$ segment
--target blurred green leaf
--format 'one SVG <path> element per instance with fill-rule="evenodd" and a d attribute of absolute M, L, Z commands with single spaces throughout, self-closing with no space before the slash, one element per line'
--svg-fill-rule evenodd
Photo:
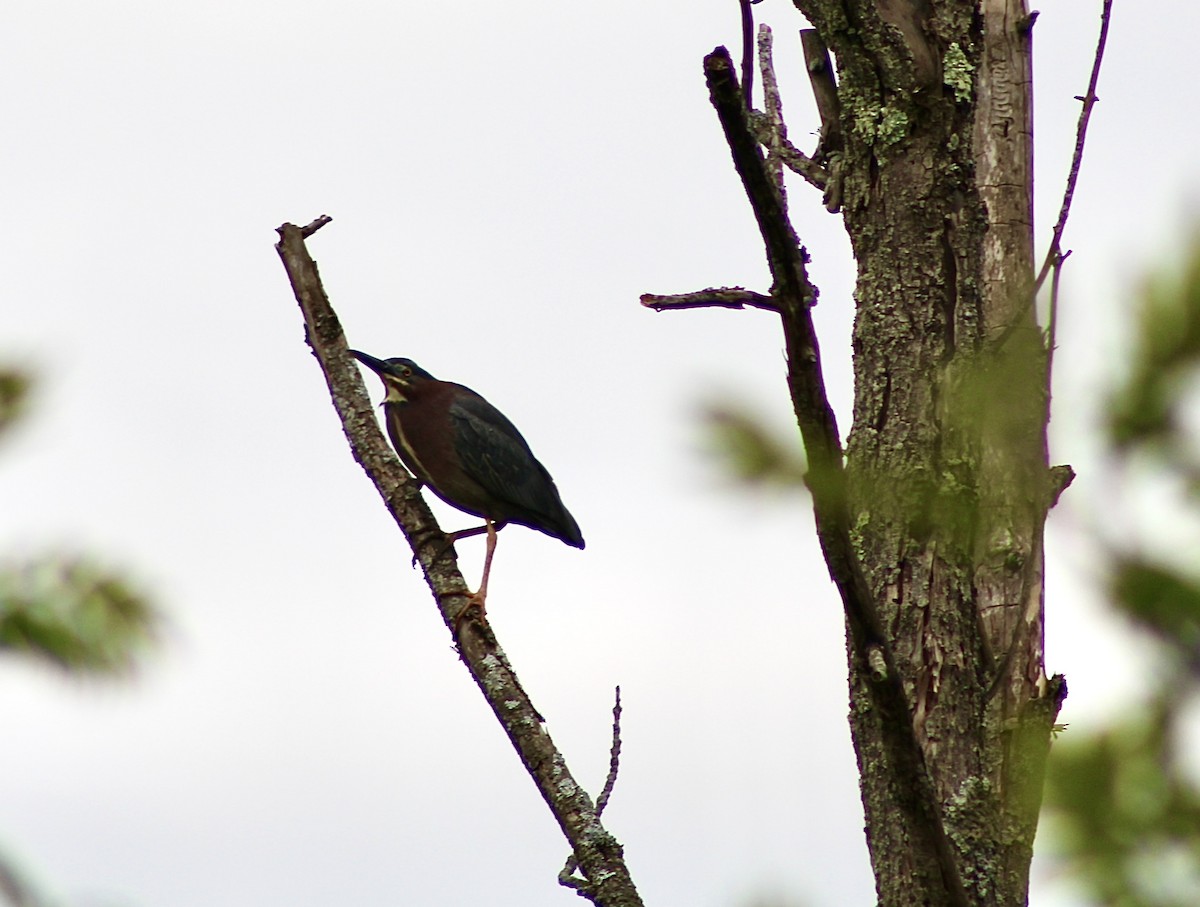
<path fill-rule="evenodd" d="M 0 565 L 0 654 L 19 654 L 52 664 L 74 675 L 113 676 L 130 672 L 139 656 L 156 638 L 159 618 L 144 596 L 133 588 L 125 578 L 86 559 L 49 557 L 27 563 Z M 30 379 L 14 369 L 0 369 L 0 435 L 7 431 L 23 413 L 29 397 Z M 49 903 L 4 858 L 0 856 L 0 903 L 21 907 L 48 907 Z"/>
<path fill-rule="evenodd" d="M 786 440 L 779 437 L 759 418 L 744 407 L 733 404 L 710 404 L 705 411 L 705 418 L 709 428 L 709 447 L 734 477 L 748 484 L 790 487 L 803 487 L 807 470 L 798 439 Z"/>
<path fill-rule="evenodd" d="M 1105 731 L 1072 734 L 1055 743 L 1048 767 L 1046 805 L 1057 833 L 1053 839 L 1065 868 L 1092 893 L 1096 903 L 1126 907 L 1191 907 L 1200 902 L 1200 785 L 1186 770 L 1178 728 L 1186 719 L 1185 706 L 1200 693 L 1200 579 L 1167 565 L 1173 552 L 1151 550 L 1127 536 L 1121 551 L 1110 551 L 1109 590 L 1112 603 L 1137 626 L 1151 631 L 1159 645 L 1148 703 L 1127 710 Z M 1134 352 L 1127 377 L 1109 402 L 1109 438 L 1117 465 L 1155 468 L 1160 486 L 1181 489 L 1180 511 L 1197 508 L 1197 499 L 1187 490 L 1200 488 L 1197 454 L 1184 418 L 1200 384 L 1200 245 L 1199 241 L 1178 274 L 1146 283 L 1140 310 Z"/>
<path fill-rule="evenodd" d="M 1169 644 L 1194 653 L 1200 651 L 1200 585 L 1170 569 L 1136 559 L 1121 559 L 1113 572 L 1112 595 L 1114 601 L 1138 622 L 1149 627 L 1164 637 Z"/>
<path fill-rule="evenodd" d="M 1169 440 L 1178 430 L 1178 416 L 1189 386 L 1195 381 L 1200 360 L 1200 242 L 1196 242 L 1179 273 L 1161 276 L 1148 282 L 1144 290 L 1138 317 L 1138 336 L 1130 378 L 1113 399 L 1110 409 L 1110 434 L 1117 448 Z"/>
<path fill-rule="evenodd" d="M 31 382 L 27 374 L 11 369 L 2 369 L 0 373 L 0 434 L 4 433 L 23 414 L 27 401 Z"/>
<path fill-rule="evenodd" d="M 136 658 L 155 638 L 158 617 L 144 597 L 130 587 L 124 578 L 84 560 L 47 559 L 39 562 L 0 569 L 0 651 L 30 655 L 68 670 L 101 675 L 122 674 L 132 668 Z"/>
<path fill-rule="evenodd" d="M 1056 820 L 1055 844 L 1060 858 L 1095 894 L 1101 903 L 1148 907 L 1191 907 L 1200 891 L 1200 792 L 1178 765 L 1171 730 L 1175 707 L 1166 697 L 1100 734 L 1058 742 L 1049 765 L 1046 805 Z"/>

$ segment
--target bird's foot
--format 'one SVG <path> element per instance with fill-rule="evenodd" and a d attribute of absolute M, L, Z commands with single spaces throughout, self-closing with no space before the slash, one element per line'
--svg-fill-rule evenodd
<path fill-rule="evenodd" d="M 478 622 L 484 625 L 488 624 L 485 607 L 486 591 L 482 589 L 468 596 L 466 604 L 459 610 L 455 618 L 453 632 L 456 639 L 460 636 L 462 624 L 464 620 L 470 612 L 477 610 L 478 614 L 476 618 Z"/>
<path fill-rule="evenodd" d="M 458 537 L 456 533 L 444 533 L 439 530 L 430 529 L 417 544 L 421 545 L 432 536 L 441 536 L 442 541 L 430 562 L 435 563 L 439 560 L 448 552 L 453 552 L 453 556 L 458 557 L 453 547 Z M 416 568 L 420 562 L 418 553 L 414 553 L 411 567 Z"/>
<path fill-rule="evenodd" d="M 457 533 L 444 533 L 442 543 L 439 547 L 433 559 L 434 562 L 441 559 L 448 552 L 453 552 L 455 543 L 458 539 Z M 456 551 L 453 557 L 457 557 Z"/>

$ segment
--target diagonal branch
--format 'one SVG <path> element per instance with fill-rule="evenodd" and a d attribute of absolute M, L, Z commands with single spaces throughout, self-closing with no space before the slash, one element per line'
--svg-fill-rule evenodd
<path fill-rule="evenodd" d="M 906 792 L 896 803 L 905 813 L 906 825 L 938 865 L 950 903 L 965 906 L 968 902 L 919 742 L 914 732 L 909 705 L 875 602 L 852 542 L 841 444 L 834 414 L 825 390 L 819 348 L 810 310 L 818 293 L 806 274 L 807 253 L 800 244 L 754 134 L 728 51 L 720 46 L 705 58 L 704 67 L 710 94 L 761 233 L 773 279 L 772 295 L 778 300 L 787 348 L 791 397 L 806 450 L 817 534 L 826 562 L 842 600 L 858 670 L 866 680 L 875 709 L 880 713 L 884 744 L 900 788 Z"/>
<path fill-rule="evenodd" d="M 316 267 L 305 246 L 305 239 L 330 220 L 322 217 L 304 228 L 287 223 L 277 229 L 281 239 L 276 246 L 305 319 L 306 339 L 320 365 L 353 455 L 375 486 L 413 550 L 445 622 L 452 631 L 468 596 L 466 585 L 415 480 L 407 474 L 380 431 L 359 372 L 351 357 L 338 319 L 327 298 Z M 641 907 L 642 902 L 624 863 L 621 845 L 605 830 L 587 793 L 575 782 L 489 626 L 471 620 L 459 635 L 459 654 L 506 733 L 573 850 L 588 881 L 584 896 L 605 907 Z"/>

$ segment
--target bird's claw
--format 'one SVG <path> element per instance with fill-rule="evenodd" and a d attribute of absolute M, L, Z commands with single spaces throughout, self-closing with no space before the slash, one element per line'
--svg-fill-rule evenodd
<path fill-rule="evenodd" d="M 429 529 L 418 542 L 418 546 L 423 546 L 430 537 L 440 535 L 442 539 L 442 543 L 437 549 L 430 561 L 430 565 L 437 562 L 448 552 L 453 552 L 453 557 L 458 557 L 453 547 L 458 537 L 453 533 L 444 533 L 436 529 Z M 420 565 L 420 557 L 419 552 L 414 552 L 412 563 L 414 569 Z"/>
<path fill-rule="evenodd" d="M 443 542 L 439 547 L 433 559 L 434 563 L 450 552 L 456 560 L 457 554 L 454 548 L 457 537 L 454 533 L 446 533 Z"/>
<path fill-rule="evenodd" d="M 456 639 L 460 636 L 462 624 L 467 615 L 474 610 L 478 610 L 477 620 L 482 624 L 487 625 L 488 623 L 486 615 L 485 600 L 479 593 L 469 595 L 466 603 L 458 612 L 454 619 L 453 633 Z"/>

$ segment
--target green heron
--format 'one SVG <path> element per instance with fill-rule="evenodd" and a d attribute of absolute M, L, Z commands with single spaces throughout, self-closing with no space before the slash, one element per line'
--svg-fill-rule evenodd
<path fill-rule="evenodd" d="M 462 511 L 485 519 L 485 526 L 449 534 L 449 541 L 487 532 L 487 546 L 480 588 L 470 599 L 483 616 L 489 573 L 499 530 L 509 523 L 531 527 L 581 550 L 585 544 L 578 525 L 563 504 L 553 480 L 514 425 L 483 397 L 463 385 L 437 380 L 407 357 L 382 360 L 352 349 L 349 353 L 381 377 L 386 394 L 383 404 L 387 430 L 394 447 L 407 468 L 445 502 Z"/>

